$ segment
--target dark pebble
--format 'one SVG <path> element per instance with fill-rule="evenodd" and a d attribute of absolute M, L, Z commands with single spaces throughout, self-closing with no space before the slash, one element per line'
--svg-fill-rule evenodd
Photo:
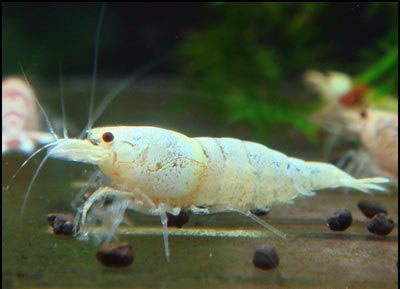
<path fill-rule="evenodd" d="M 390 233 L 394 227 L 394 223 L 392 219 L 385 215 L 385 214 L 380 213 L 374 216 L 372 220 L 368 223 L 367 228 L 371 233 L 379 235 L 386 235 Z"/>
<path fill-rule="evenodd" d="M 102 245 L 100 249 L 97 251 L 96 256 L 97 260 L 105 266 L 110 267 L 125 267 L 131 265 L 134 259 L 133 249 L 131 245 L 127 243 L 107 243 Z"/>
<path fill-rule="evenodd" d="M 366 217 L 371 218 L 380 213 L 387 215 L 388 213 L 387 209 L 383 207 L 380 203 L 372 201 L 364 200 L 360 200 L 358 203 L 358 207 Z"/>
<path fill-rule="evenodd" d="M 347 209 L 343 209 L 339 211 L 335 212 L 333 216 L 332 216 L 327 219 L 327 225 L 331 230 L 336 231 L 343 231 L 350 227 L 352 223 L 352 216 L 351 212 Z"/>
<path fill-rule="evenodd" d="M 63 223 L 62 222 L 58 223 L 59 222 L 55 222 L 53 226 L 53 231 L 55 234 L 72 235 L 74 231 L 74 224 L 68 221 Z"/>
<path fill-rule="evenodd" d="M 265 216 L 269 214 L 270 212 L 270 210 L 256 209 L 252 210 L 251 209 L 251 213 L 257 216 Z"/>
<path fill-rule="evenodd" d="M 178 216 L 175 216 L 169 213 L 167 213 L 168 221 L 168 226 L 173 226 L 179 228 L 180 228 L 189 221 L 189 214 L 186 212 L 182 210 Z"/>
<path fill-rule="evenodd" d="M 257 267 L 261 269 L 271 269 L 276 268 L 279 264 L 279 258 L 274 248 L 267 246 L 263 246 L 265 247 L 257 248 L 255 251 L 253 259 L 253 264 Z"/>
<path fill-rule="evenodd" d="M 74 218 L 72 215 L 68 214 L 60 214 L 54 213 L 56 214 L 48 214 L 47 217 L 49 224 L 53 229 L 53 233 L 56 234 L 72 235 L 73 234 L 74 222 Z"/>

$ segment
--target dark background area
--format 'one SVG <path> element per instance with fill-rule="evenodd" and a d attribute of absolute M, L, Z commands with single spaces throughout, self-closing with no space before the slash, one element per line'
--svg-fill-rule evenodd
<path fill-rule="evenodd" d="M 64 74 L 90 74 L 93 63 L 95 34 L 102 3 L 6 3 L 2 2 L 3 42 L 2 58 L 3 62 L 3 74 L 19 73 L 18 61 L 22 63 L 29 71 L 50 77 L 58 73 L 58 63 L 61 62 Z M 180 58 L 174 53 L 191 32 L 224 21 L 226 7 L 244 4 L 180 3 L 107 3 L 99 48 L 99 73 L 106 75 L 128 74 L 136 67 L 163 55 L 175 56 L 179 59 L 172 64 L 163 66 L 162 72 L 167 73 L 179 71 L 179 66 L 176 65 Z M 333 48 L 314 60 L 314 64 L 318 63 L 323 66 L 339 66 L 344 63 L 352 63 L 358 60 L 356 52 L 380 40 L 385 32 L 391 29 L 389 19 L 394 8 L 389 4 L 380 8 L 380 13 L 371 13 L 370 3 L 331 3 L 329 4 L 313 4 L 323 8 L 316 21 L 320 27 L 312 27 L 318 30 L 324 29 L 318 39 Z M 276 16 L 283 26 L 293 20 L 291 10 L 301 9 L 295 3 L 286 5 L 287 9 Z M 283 44 L 275 34 L 264 34 L 258 43 L 279 47 Z M 296 47 L 286 47 L 287 52 L 296 50 Z M 251 4 L 242 13 L 247 13 Z M 299 43 L 306 46 L 312 43 Z M 248 23 L 249 27 L 257 23 Z M 304 34 L 309 32 L 303 29 Z M 238 42 L 243 41 L 238 37 Z M 265 5 L 277 5 L 271 3 Z"/>
<path fill-rule="evenodd" d="M 51 77 L 58 74 L 58 63 L 61 62 L 64 74 L 92 74 L 95 37 L 102 3 L 3 3 L 3 74 L 19 73 L 19 61 L 31 72 Z M 155 4 L 137 3 L 107 3 L 99 47 L 99 73 L 106 75 L 120 75 L 131 73 L 135 67 L 145 64 L 155 58 L 172 54 L 181 41 L 184 34 L 189 33 L 191 29 L 202 26 L 213 16 L 207 4 L 191 4 L 177 3 L 173 4 L 159 3 Z M 171 66 L 164 66 L 161 71 L 165 73 L 177 70 Z"/>

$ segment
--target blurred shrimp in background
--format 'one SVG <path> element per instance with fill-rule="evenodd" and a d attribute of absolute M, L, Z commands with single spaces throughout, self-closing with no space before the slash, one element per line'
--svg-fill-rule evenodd
<path fill-rule="evenodd" d="M 307 84 L 311 86 L 322 98 L 323 102 L 322 108 L 310 115 L 310 121 L 322 127 L 334 135 L 352 137 L 350 131 L 346 129 L 345 122 L 345 116 L 350 108 L 352 110 L 360 107 L 363 102 L 363 96 L 365 89 L 360 93 L 356 94 L 352 94 L 353 85 L 352 80 L 348 75 L 344 73 L 331 71 L 325 74 L 317 71 L 309 71 L 305 73 L 304 78 Z M 341 100 L 344 96 L 345 100 L 347 95 L 353 95 L 352 101 L 342 102 Z"/>
<path fill-rule="evenodd" d="M 398 183 L 397 159 L 398 155 L 398 114 L 395 110 L 397 109 L 397 99 L 390 97 L 382 98 L 378 101 L 374 101 L 369 95 L 373 94 L 373 90 L 364 84 L 356 84 L 349 75 L 339 72 L 329 72 L 325 74 L 317 71 L 307 71 L 304 76 L 306 83 L 315 89 L 323 99 L 324 103 L 321 109 L 310 115 L 310 121 L 322 127 L 330 133 L 331 137 L 326 145 L 325 154 L 328 159 L 332 153 L 339 139 L 356 142 L 359 147 L 348 151 L 338 162 L 338 166 L 342 167 L 355 176 L 370 175 L 376 173 L 384 175 L 392 179 L 393 183 Z M 378 107 L 384 109 L 374 109 Z"/>
<path fill-rule="evenodd" d="M 12 151 L 16 151 L 25 153 L 29 153 L 33 151 L 37 143 L 44 144 L 48 143 L 54 140 L 53 135 L 47 132 L 41 131 L 40 126 L 40 121 L 39 112 L 36 107 L 35 94 L 30 85 L 20 78 L 15 76 L 4 78 L 2 84 L 2 154 L 8 153 Z"/>
<path fill-rule="evenodd" d="M 363 148 L 368 155 L 364 157 L 366 165 L 362 166 L 362 162 L 358 164 L 360 167 L 359 171 L 361 172 L 366 169 L 367 164 L 370 171 L 374 170 L 375 172 L 388 177 L 395 183 L 398 184 L 398 114 L 394 112 L 390 112 L 381 110 L 367 109 L 357 115 L 348 118 L 347 122 L 349 127 L 358 133 L 360 137 L 359 139 Z"/>

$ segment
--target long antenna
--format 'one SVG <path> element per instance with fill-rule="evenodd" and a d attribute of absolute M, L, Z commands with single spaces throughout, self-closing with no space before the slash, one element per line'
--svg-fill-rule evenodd
<path fill-rule="evenodd" d="M 125 79 L 118 83 L 103 99 L 94 114 L 92 120 L 92 126 L 96 121 L 102 114 L 108 106 L 121 92 L 134 83 L 143 76 L 154 68 L 162 63 L 167 59 L 167 55 L 156 59 L 138 69 L 137 71 L 130 75 Z M 86 126 L 82 131 L 79 138 L 80 138 L 85 134 L 86 130 L 91 128 L 91 126 Z"/>
<path fill-rule="evenodd" d="M 6 192 L 8 190 L 12 183 L 12 182 L 24 166 L 35 156 L 43 150 L 47 148 L 60 142 L 62 140 L 57 140 L 55 141 L 50 143 L 38 149 L 29 156 L 22 164 L 17 170 L 14 174 L 10 179 L 6 187 L 5 188 Z"/>
<path fill-rule="evenodd" d="M 38 166 L 36 171 L 32 178 L 27 190 L 25 194 L 24 200 L 21 209 L 21 221 L 22 219 L 24 214 L 24 210 L 30 193 L 34 182 L 36 179 L 41 169 L 45 162 L 51 155 L 51 151 L 55 149 L 53 147 L 46 155 L 42 160 Z M 64 140 L 60 140 L 58 143 L 62 142 Z"/>
<path fill-rule="evenodd" d="M 62 112 L 63 128 L 63 136 L 64 138 L 68 138 L 68 135 L 66 125 L 66 121 L 65 106 L 64 93 L 63 86 L 62 81 L 63 83 L 62 74 L 61 61 L 59 64 L 59 73 L 60 87 L 61 105 Z"/>
<path fill-rule="evenodd" d="M 41 111 L 45 118 L 47 126 L 50 131 L 50 133 L 54 136 L 57 141 L 58 139 L 58 137 L 54 131 L 54 130 L 48 117 L 45 111 L 36 97 L 35 95 L 34 98 Z M 25 81 L 29 86 L 30 87 L 32 87 L 29 82 L 28 78 L 27 78 L 23 68 L 21 62 L 19 62 L 19 65 L 24 77 Z"/>
<path fill-rule="evenodd" d="M 98 56 L 99 46 L 100 34 L 103 22 L 105 11 L 106 6 L 106 2 L 103 2 L 101 9 L 97 27 L 95 42 L 94 64 L 93 71 L 92 83 L 91 90 L 89 106 L 88 123 L 87 127 L 91 128 L 92 124 L 92 120 L 94 101 L 96 82 L 96 78 L 98 62 Z"/>

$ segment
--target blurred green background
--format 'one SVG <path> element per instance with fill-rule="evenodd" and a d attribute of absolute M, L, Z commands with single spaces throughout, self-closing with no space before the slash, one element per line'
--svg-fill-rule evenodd
<path fill-rule="evenodd" d="M 177 95 L 172 108 L 178 110 L 190 103 L 213 115 L 224 125 L 240 125 L 250 130 L 254 138 L 261 141 L 269 138 L 274 132 L 283 128 L 294 129 L 311 141 L 315 140 L 317 128 L 307 120 L 308 115 L 318 106 L 318 100 L 305 90 L 302 75 L 308 69 L 343 71 L 354 76 L 356 81 L 372 86 L 376 97 L 397 96 L 398 82 L 398 3 L 264 3 L 242 4 L 218 2 L 214 3 L 181 4 L 107 3 L 99 45 L 99 77 L 120 77 L 128 75 L 140 67 L 158 59 L 168 59 L 148 74 L 176 78 L 188 88 L 202 93 Z M 44 78 L 58 84 L 60 63 L 65 77 L 71 76 L 92 77 L 95 35 L 102 3 L 2 3 L 3 28 L 2 75 L 20 74 L 19 61 L 23 64 L 28 76 Z"/>

